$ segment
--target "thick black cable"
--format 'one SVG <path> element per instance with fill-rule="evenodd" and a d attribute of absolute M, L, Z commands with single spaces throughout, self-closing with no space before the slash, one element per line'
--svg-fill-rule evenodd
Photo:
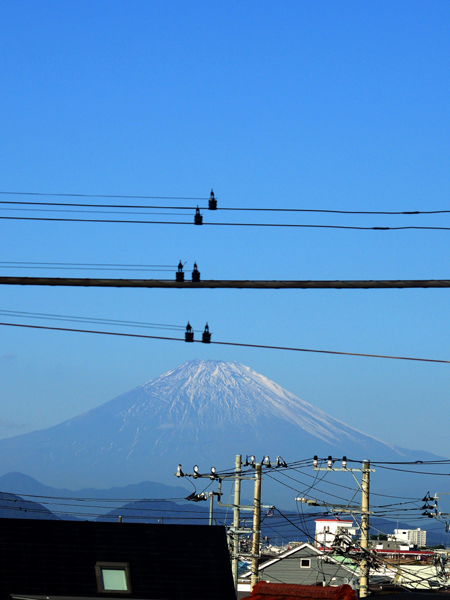
<path fill-rule="evenodd" d="M 366 289 L 445 289 L 450 288 L 450 279 L 428 280 L 208 280 L 194 281 L 190 280 L 180 281 L 173 279 L 150 279 L 90 277 L 81 278 L 77 277 L 23 276 L 2 276 L 0 278 L 0 285 L 24 285 L 70 287 L 105 287 L 150 289 L 154 288 L 167 289 L 260 289 L 268 290 L 277 289 Z"/>
<path fill-rule="evenodd" d="M 216 210 L 233 211 L 268 212 L 289 212 L 312 213 L 339 214 L 370 215 L 409 215 L 432 214 L 441 214 L 450 213 L 450 210 L 418 211 L 358 211 L 326 209 L 292 208 L 282 208 L 242 207 L 222 207 L 218 206 Z M 82 194 L 58 193 L 22 192 L 10 192 L 0 191 L 1 195 L 49 196 L 60 197 L 80 197 L 103 198 L 158 199 L 193 200 L 209 200 L 205 197 L 182 197 L 160 196 L 118 195 Z M 48 205 L 57 206 L 71 206 L 99 208 L 113 208 L 172 209 L 176 210 L 187 209 L 195 209 L 196 207 L 149 206 L 135 205 L 137 206 L 121 205 L 87 204 L 57 203 L 0 201 L 0 204 Z"/>
<path fill-rule="evenodd" d="M 149 210 L 126 210 L 122 209 L 118 210 L 94 210 L 64 209 L 40 208 L 6 208 L 0 207 L 0 210 L 12 212 L 33 212 L 56 213 L 92 214 L 111 215 L 137 215 L 180 216 L 191 216 L 192 213 L 168 212 L 163 212 L 160 210 L 156 212 L 149 212 Z"/>
<path fill-rule="evenodd" d="M 285 208 L 264 208 L 242 207 L 217 207 L 217 210 L 232 211 L 247 211 L 270 212 L 288 212 L 311 213 L 357 215 L 409 215 L 432 214 L 441 214 L 450 213 L 450 210 L 420 211 L 358 211 L 344 210 L 322 209 Z"/>
<path fill-rule="evenodd" d="M 355 226 L 312 224 L 302 224 L 286 223 L 282 224 L 270 223 L 231 223 L 205 222 L 200 225 L 195 224 L 194 222 L 164 221 L 130 220 L 106 219 L 80 219 L 49 217 L 29 217 L 7 216 L 0 216 L 1 220 L 19 220 L 36 221 L 59 222 L 103 223 L 128 224 L 150 224 L 173 225 L 216 226 L 262 227 L 301 228 L 352 230 L 359 230 L 363 231 L 370 230 L 378 231 L 411 230 L 433 230 L 450 231 L 450 227 L 428 226 L 369 227 Z"/>
<path fill-rule="evenodd" d="M 251 344 L 228 342 L 212 341 L 208 343 L 219 345 L 241 347 L 281 350 L 302 352 L 326 354 L 390 359 L 437 363 L 450 364 L 450 361 L 437 359 L 432 359 L 369 354 L 310 349 L 287 347 Z M 47 330 L 95 334 L 148 339 L 156 339 L 170 341 L 186 342 L 183 339 L 170 337 L 145 335 L 120 332 L 112 332 L 53 327 L 13 323 L 7 323 L 1 322 L 0 326 L 6 326 Z M 200 340 L 193 340 L 193 342 L 200 343 L 204 343 Z"/>

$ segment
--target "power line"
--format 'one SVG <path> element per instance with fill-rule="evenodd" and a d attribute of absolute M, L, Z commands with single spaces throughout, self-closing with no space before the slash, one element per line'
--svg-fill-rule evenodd
<path fill-rule="evenodd" d="M 333 214 L 366 215 L 409 215 L 432 214 L 437 214 L 450 213 L 450 210 L 420 211 L 358 211 L 342 210 L 298 208 L 264 208 L 242 207 L 217 207 L 217 210 L 242 211 L 274 212 L 289 212 L 310 213 Z"/>
<path fill-rule="evenodd" d="M 44 262 L 22 261 L 0 261 L 0 269 L 12 269 L 55 270 L 85 270 L 102 271 L 153 272 L 157 271 L 162 272 L 175 272 L 177 265 L 126 264 L 118 263 L 83 263 L 61 262 Z M 190 269 L 185 269 L 185 272 L 190 272 Z"/>
<path fill-rule="evenodd" d="M 264 212 L 289 212 L 310 213 L 333 214 L 366 215 L 400 215 L 443 214 L 450 213 L 450 209 L 426 211 L 420 210 L 398 211 L 358 211 L 326 209 L 298 208 L 286 208 L 238 207 L 218 207 L 214 210 L 235 211 Z M 145 199 L 193 200 L 206 200 L 210 199 L 206 197 L 183 197 L 161 196 L 127 195 L 87 194 L 57 193 L 27 192 L 14 192 L 0 191 L 0 195 L 31 196 L 101 198 Z M 99 204 L 73 203 L 57 203 L 37 202 L 15 201 L 0 201 L 0 204 L 36 205 L 57 206 L 70 206 L 96 208 L 125 208 L 148 209 L 172 209 L 176 210 L 191 209 L 195 209 L 196 207 L 163 206 L 127 205 L 119 205 L 115 204 L 111 205 Z"/>
<path fill-rule="evenodd" d="M 185 330 L 185 326 L 168 324 L 163 324 L 147 322 L 138 322 L 132 321 L 90 317 L 82 317 L 65 315 L 19 311 L 0 309 L 0 314 L 5 316 L 12 317 L 40 319 L 65 321 L 81 323 L 115 325 L 130 327 L 137 327 L 141 328 L 162 329 L 171 330 L 180 332 Z M 193 330 L 200 333 L 203 330 Z"/>
<path fill-rule="evenodd" d="M 446 459 L 441 460 L 431 461 L 419 461 L 421 460 L 416 461 L 394 462 L 381 462 L 375 461 L 373 464 L 381 468 L 390 468 L 384 465 L 416 465 L 414 466 L 423 465 L 450 465 L 450 460 Z M 406 471 L 409 472 L 417 472 L 415 471 Z"/>
<path fill-rule="evenodd" d="M 0 285 L 28 285 L 51 286 L 88 287 L 148 288 L 224 289 L 358 289 L 404 289 L 427 288 L 450 288 L 450 279 L 406 280 L 219 280 L 181 281 L 162 279 L 127 279 L 85 278 L 0 276 Z"/>
<path fill-rule="evenodd" d="M 217 345 L 279 350 L 325 354 L 348 356 L 402 360 L 414 361 L 432 363 L 450 364 L 449 360 L 434 359 L 373 354 L 336 351 L 286 347 L 266 345 L 229 342 L 212 341 L 208 343 Z M 154 339 L 172 341 L 185 342 L 185 339 L 168 337 L 118 332 L 113 332 L 54 327 L 0 322 L 0 326 L 6 326 L 46 330 L 96 334 L 147 339 Z M 193 340 L 193 342 L 200 343 L 204 343 L 200 340 Z"/>
<path fill-rule="evenodd" d="M 202 225 L 213 226 L 261 227 L 302 228 L 325 229 L 354 230 L 367 231 L 371 230 L 376 231 L 423 230 L 431 230 L 450 231 L 450 227 L 430 226 L 401 226 L 393 227 L 377 226 L 371 227 L 339 225 L 309 224 L 281 223 L 248 223 L 226 222 L 222 223 L 216 222 L 203 222 Z M 0 216 L 1 220 L 19 220 L 36 221 L 59 222 L 101 223 L 130 224 L 150 224 L 173 225 L 193 225 L 198 226 L 194 222 L 133 220 L 105 219 L 82 219 L 55 217 L 31 217 L 9 216 Z"/>
<path fill-rule="evenodd" d="M 32 264 L 25 265 L 4 265 L 0 264 L 0 268 L 32 269 L 45 270 L 82 270 L 105 271 L 150 272 L 173 272 L 174 268 L 168 269 L 160 269 L 120 267 L 92 267 L 88 266 L 78 267 L 50 266 L 32 266 Z"/>
<path fill-rule="evenodd" d="M 66 197 L 79 197 L 102 198 L 120 198 L 127 199 L 125 198 L 136 199 L 163 199 L 186 200 L 208 200 L 208 197 L 184 197 L 162 196 L 132 195 L 122 195 L 100 194 L 87 194 L 65 193 L 55 193 L 33 192 L 22 192 L 0 191 L 1 195 L 31 196 Z M 25 202 L 20 202 L 20 204 L 25 204 Z"/>
<path fill-rule="evenodd" d="M 123 268 L 128 267 L 151 268 L 176 268 L 176 265 L 133 264 L 113 263 L 92 263 L 54 262 L 41 262 L 19 261 L 0 261 L 0 266 L 20 265 L 35 266 L 56 266 L 63 267 L 68 266 L 93 267 L 118 267 Z"/>
<path fill-rule="evenodd" d="M 402 469 L 384 466 L 380 464 L 376 463 L 372 463 L 375 465 L 379 468 L 387 470 L 417 474 L 425 475 L 442 476 L 450 476 L 450 473 L 444 473 L 428 472 L 412 470 Z"/>
<path fill-rule="evenodd" d="M 187 216 L 191 216 L 191 213 L 185 213 L 161 212 L 162 208 L 157 212 L 150 212 L 146 209 L 140 210 L 91 210 L 65 209 L 39 208 L 22 208 L 0 208 L 1 211 L 19 212 L 17 211 L 26 212 L 65 213 L 86 214 L 101 214 L 124 215 L 142 215 Z"/>

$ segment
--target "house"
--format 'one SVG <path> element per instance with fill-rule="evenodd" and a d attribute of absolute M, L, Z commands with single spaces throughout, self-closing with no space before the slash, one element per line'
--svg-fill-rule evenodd
<path fill-rule="evenodd" d="M 51 521 L 24 519 L 0 519 L 0 600 L 43 598 L 47 600 L 66 598 L 130 598 L 168 600 L 235 600 L 235 594 L 227 545 L 225 527 L 217 526 L 76 521 Z"/>
<path fill-rule="evenodd" d="M 345 533 L 351 536 L 355 535 L 356 531 L 353 520 L 337 517 L 335 518 L 323 518 L 315 520 L 315 539 L 317 547 L 325 549 L 331 550 L 335 539 L 336 535 L 341 533 Z"/>
<path fill-rule="evenodd" d="M 304 543 L 296 547 L 286 551 L 271 559 L 259 565 L 259 579 L 268 582 L 290 584 L 313 585 L 319 584 L 333 586 L 339 586 L 343 584 L 349 584 L 356 588 L 359 572 L 357 566 L 349 559 L 339 560 L 307 543 Z M 239 579 L 238 592 L 250 591 L 250 584 L 251 570 L 247 570 Z"/>

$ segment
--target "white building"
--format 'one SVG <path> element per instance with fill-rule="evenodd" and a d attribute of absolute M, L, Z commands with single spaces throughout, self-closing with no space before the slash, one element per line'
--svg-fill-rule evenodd
<path fill-rule="evenodd" d="M 316 526 L 315 531 L 315 539 L 317 547 L 326 548 L 330 549 L 334 541 L 336 534 L 341 533 L 346 533 L 352 536 L 356 534 L 356 529 L 353 525 L 353 521 L 350 519 L 345 519 L 336 518 L 332 519 L 316 519 L 315 522 Z"/>
<path fill-rule="evenodd" d="M 402 542 L 406 542 L 411 545 L 415 545 L 419 547 L 426 546 L 426 531 L 425 531 L 418 528 L 413 530 L 409 529 L 394 529 L 394 535 L 396 540 Z"/>

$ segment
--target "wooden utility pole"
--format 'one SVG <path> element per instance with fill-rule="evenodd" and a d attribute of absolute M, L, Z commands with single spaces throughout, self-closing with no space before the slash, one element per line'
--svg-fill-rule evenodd
<path fill-rule="evenodd" d="M 242 455 L 236 455 L 234 474 L 220 475 L 213 466 L 210 473 L 200 473 L 198 466 L 194 466 L 194 473 L 184 473 L 179 465 L 175 475 L 177 477 L 207 478 L 218 481 L 218 491 L 210 493 L 210 509 L 209 524 L 212 525 L 212 503 L 214 494 L 218 496 L 217 504 L 221 507 L 233 508 L 233 524 L 230 528 L 230 543 L 232 571 L 237 594 L 238 576 L 238 566 L 240 550 L 239 545 L 239 536 L 253 534 L 251 554 L 244 553 L 240 554 L 245 557 L 251 557 L 252 565 L 251 585 L 253 586 L 257 583 L 260 552 L 260 533 L 261 507 L 273 509 L 273 506 L 261 505 L 261 492 L 262 466 L 271 467 L 287 466 L 281 457 L 277 456 L 277 463 L 271 464 L 268 456 L 264 456 L 263 465 L 255 462 L 255 456 L 248 456 L 243 466 L 255 468 L 254 477 L 242 473 Z M 252 505 L 241 505 L 241 480 L 254 480 L 254 501 Z M 234 504 L 225 504 L 221 502 L 223 480 L 234 480 Z M 240 511 L 253 511 L 253 522 L 252 529 L 240 526 Z M 206 500 L 206 494 L 197 495 L 197 499 Z"/>
<path fill-rule="evenodd" d="M 252 562 L 251 575 L 251 590 L 255 586 L 259 579 L 259 557 L 260 553 L 259 549 L 260 541 L 260 529 L 261 507 L 261 463 L 255 463 L 255 476 L 254 499 L 253 524 Z"/>
<path fill-rule="evenodd" d="M 370 566 L 367 555 L 369 536 L 369 501 L 370 479 L 370 460 L 364 460 L 362 465 L 361 506 L 361 548 L 363 552 L 363 557 L 360 566 L 360 598 L 364 598 L 368 596 L 369 592 L 369 576 Z"/>
<path fill-rule="evenodd" d="M 330 455 L 326 462 L 328 466 L 324 467 L 318 466 L 318 457 L 314 455 L 313 464 L 314 471 L 326 471 L 330 472 L 334 471 L 347 472 L 351 473 L 357 482 L 360 489 L 362 497 L 360 506 L 353 506 L 349 504 L 341 505 L 318 502 L 318 500 L 299 497 L 295 500 L 305 503 L 309 506 L 323 506 L 328 508 L 329 512 L 333 512 L 355 514 L 361 513 L 361 541 L 360 545 L 362 552 L 362 559 L 360 563 L 360 589 L 359 598 L 366 598 L 369 594 L 369 581 L 370 563 L 368 559 L 369 533 L 369 515 L 372 514 L 369 509 L 370 472 L 372 472 L 369 460 L 363 460 L 361 469 L 347 468 L 347 459 L 344 455 L 342 459 L 342 467 L 338 468 L 334 467 L 335 460 Z M 353 473 L 362 472 L 362 480 L 360 484 Z"/>
<path fill-rule="evenodd" d="M 236 455 L 235 466 L 234 495 L 233 518 L 233 542 L 232 565 L 232 570 L 233 578 L 237 591 L 238 574 L 239 552 L 239 532 L 238 534 L 240 523 L 240 501 L 241 479 L 241 462 L 242 458 L 241 455 Z"/>

